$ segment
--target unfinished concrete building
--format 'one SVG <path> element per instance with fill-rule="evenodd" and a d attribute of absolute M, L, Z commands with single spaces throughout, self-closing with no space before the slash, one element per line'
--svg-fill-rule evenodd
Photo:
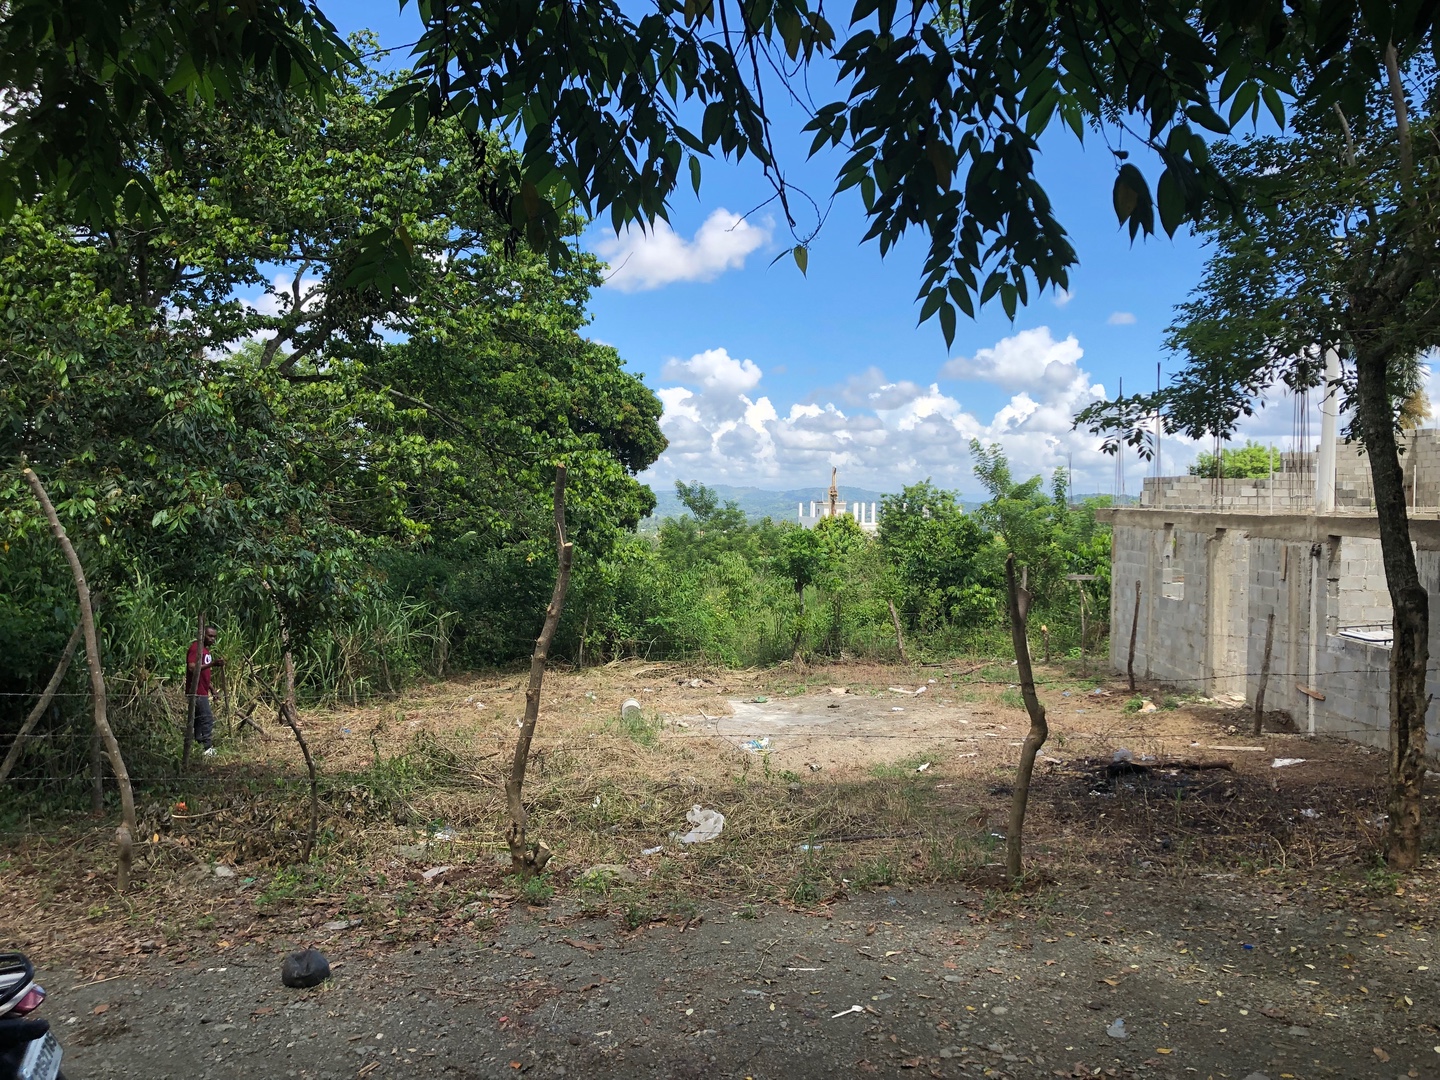
<path fill-rule="evenodd" d="M 1196 476 L 1146 479 L 1139 504 L 1105 512 L 1112 526 L 1111 662 L 1122 673 L 1126 668 L 1138 581 L 1140 596 L 1135 655 L 1135 675 L 1191 691 L 1253 703 L 1264 659 L 1267 620 L 1274 613 L 1274 630 L 1265 707 L 1287 711 L 1302 732 L 1340 735 L 1381 748 L 1389 747 L 1388 701 L 1391 607 L 1382 564 L 1367 461 L 1355 445 L 1334 442 L 1334 415 L 1325 415 L 1319 453 L 1286 455 L 1285 468 L 1271 479 L 1214 481 Z M 1431 657 L 1440 653 L 1440 431 L 1422 431 L 1409 434 L 1403 458 L 1420 579 L 1431 595 Z M 1440 724 L 1433 704 L 1427 725 L 1430 739 L 1440 743 Z M 1440 698 L 1440 683 L 1432 669 L 1430 691 Z"/>

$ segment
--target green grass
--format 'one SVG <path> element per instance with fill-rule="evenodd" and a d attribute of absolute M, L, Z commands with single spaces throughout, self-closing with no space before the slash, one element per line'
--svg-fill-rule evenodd
<path fill-rule="evenodd" d="M 659 716 L 642 709 L 638 712 L 633 711 L 628 715 L 622 714 L 612 718 L 607 723 L 608 727 L 641 746 L 652 748 L 656 745 L 663 725 Z"/>
<path fill-rule="evenodd" d="M 516 875 L 507 875 L 504 880 L 507 886 L 511 888 L 528 904 L 535 906 L 542 906 L 548 904 L 556 890 L 544 876 L 520 877 Z"/>
<path fill-rule="evenodd" d="M 933 766 L 935 759 L 934 754 L 921 754 L 914 755 L 892 762 L 878 762 L 871 765 L 869 769 L 870 775 L 878 779 L 898 779 L 916 776 L 920 765 L 930 762 Z"/>
<path fill-rule="evenodd" d="M 1008 687 L 999 694 L 999 702 L 1006 707 L 1018 709 L 1025 709 L 1024 697 L 1021 691 L 1018 687 Z"/>
<path fill-rule="evenodd" d="M 862 888 L 893 885 L 901 875 L 895 860 L 887 856 L 880 856 L 866 861 L 856 868 L 852 880 L 854 884 Z"/>

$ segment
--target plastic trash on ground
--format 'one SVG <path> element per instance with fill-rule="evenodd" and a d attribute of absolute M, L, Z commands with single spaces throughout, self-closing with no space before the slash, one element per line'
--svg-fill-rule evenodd
<path fill-rule="evenodd" d="M 681 844 L 692 844 L 710 841 L 720 836 L 725 820 L 724 815 L 714 810 L 695 805 L 686 815 L 687 821 L 693 826 L 688 833 L 675 837 Z"/>
<path fill-rule="evenodd" d="M 1119 1040 L 1124 1040 L 1129 1037 L 1129 1033 L 1126 1028 L 1123 1018 L 1118 1018 L 1106 1027 L 1106 1034 L 1112 1038 Z"/>
<path fill-rule="evenodd" d="M 745 741 L 742 745 L 744 748 L 753 752 L 760 752 L 768 749 L 770 742 L 769 736 L 761 738 L 752 738 Z"/>
<path fill-rule="evenodd" d="M 1306 759 L 1296 758 L 1275 758 L 1272 764 L 1272 768 L 1279 768 L 1296 765 L 1304 763 Z"/>
<path fill-rule="evenodd" d="M 622 703 L 620 711 L 622 718 L 627 720 L 640 718 L 642 714 L 642 708 L 637 699 L 629 698 Z"/>

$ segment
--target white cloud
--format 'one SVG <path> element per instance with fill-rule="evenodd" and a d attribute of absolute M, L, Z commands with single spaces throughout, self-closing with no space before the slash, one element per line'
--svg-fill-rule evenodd
<path fill-rule="evenodd" d="M 1110 325 L 1132 325 L 1136 323 L 1137 319 L 1133 313 L 1121 311 L 1117 311 L 1110 314 L 1106 321 Z"/>
<path fill-rule="evenodd" d="M 972 494 L 980 490 L 971 470 L 970 439 L 1002 442 L 1018 475 L 1048 474 L 1073 458 L 1081 489 L 1109 491 L 1114 462 L 1098 452 L 1100 439 L 1071 429 L 1075 412 L 1105 392 L 1080 365 L 1084 352 L 1073 335 L 1057 341 L 1045 327 L 1019 332 L 970 357 L 952 359 L 929 384 L 888 378 L 879 367 L 858 373 L 840 385 L 783 405 L 753 394 L 764 374 L 758 365 L 717 348 L 666 364 L 661 377 L 672 384 L 657 391 L 665 408 L 661 422 L 671 446 L 645 479 L 661 485 L 680 477 L 767 487 L 824 486 L 831 465 L 842 469 L 842 483 L 892 490 L 931 476 L 938 484 Z M 1008 401 L 982 415 L 967 401 L 978 389 L 976 382 L 1009 391 Z"/>
<path fill-rule="evenodd" d="M 612 266 L 606 283 L 624 292 L 647 291 L 682 281 L 711 281 L 727 270 L 743 268 L 747 256 L 770 242 L 773 224 L 768 218 L 760 224 L 753 224 L 739 215 L 722 208 L 711 213 L 689 241 L 680 237 L 667 222 L 657 219 L 648 231 L 632 225 L 619 234 L 600 237 L 593 242 L 593 249 Z"/>
<path fill-rule="evenodd" d="M 1052 303 L 1059 308 L 1064 308 L 1074 297 L 1074 291 L 1067 289 L 1058 289 L 1052 299 Z"/>
<path fill-rule="evenodd" d="M 750 359 L 734 360 L 723 347 L 700 352 L 684 362 L 673 358 L 662 367 L 662 379 L 697 383 L 703 390 L 727 394 L 743 393 L 757 385 L 762 376 L 761 370 Z"/>

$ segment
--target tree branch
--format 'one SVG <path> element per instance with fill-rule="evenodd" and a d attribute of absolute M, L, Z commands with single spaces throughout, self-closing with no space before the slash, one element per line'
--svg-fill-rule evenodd
<path fill-rule="evenodd" d="M 72 632 L 53 675 L 34 707 L 19 730 L 7 755 L 0 767 L 0 784 L 7 779 L 20 756 L 26 739 L 52 701 L 67 671 L 83 633 L 83 623 L 77 625 Z"/>
<path fill-rule="evenodd" d="M 1353 168 L 1356 163 L 1356 153 L 1352 130 L 1343 110 L 1339 102 L 1334 102 L 1333 108 L 1339 119 L 1346 144 L 1346 163 Z"/>
<path fill-rule="evenodd" d="M 1416 195 L 1413 190 L 1413 149 L 1409 124 L 1408 107 L 1399 68 L 1398 57 L 1394 44 L 1390 41 L 1385 48 L 1384 57 L 1388 80 L 1396 114 L 1397 134 L 1401 166 L 1402 198 L 1413 207 Z"/>

